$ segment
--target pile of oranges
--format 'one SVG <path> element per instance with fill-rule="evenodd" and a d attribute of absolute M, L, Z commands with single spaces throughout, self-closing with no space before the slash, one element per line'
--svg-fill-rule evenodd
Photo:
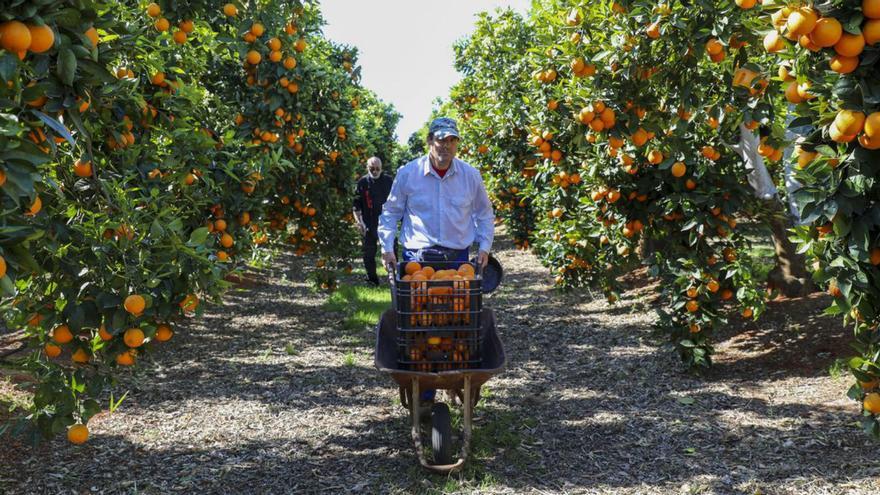
<path fill-rule="evenodd" d="M 476 277 L 474 267 L 469 263 L 463 263 L 456 269 L 448 269 L 436 270 L 430 266 L 423 267 L 417 262 L 408 262 L 404 268 L 405 275 L 400 280 L 408 283 L 410 304 L 409 324 L 413 327 L 454 326 L 469 325 L 471 321 L 470 315 L 471 301 L 471 283 Z"/>

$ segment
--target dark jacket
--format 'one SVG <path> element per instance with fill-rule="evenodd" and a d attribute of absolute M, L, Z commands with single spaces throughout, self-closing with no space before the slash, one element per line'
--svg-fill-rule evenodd
<path fill-rule="evenodd" d="M 357 210 L 361 212 L 364 222 L 369 226 L 376 226 L 382 213 L 382 207 L 389 195 L 393 181 L 392 177 L 386 174 L 382 173 L 379 178 L 374 179 L 368 174 L 359 179 L 357 183 L 356 192 L 353 207 Z"/>

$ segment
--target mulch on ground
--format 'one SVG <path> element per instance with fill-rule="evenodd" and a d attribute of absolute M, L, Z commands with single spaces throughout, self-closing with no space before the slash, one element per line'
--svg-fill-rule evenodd
<path fill-rule="evenodd" d="M 828 303 L 822 296 L 774 302 L 766 315 L 756 322 L 736 320 L 718 338 L 716 365 L 704 378 L 683 373 L 677 358 L 652 332 L 654 316 L 644 284 L 632 283 L 619 304 L 610 307 L 601 295 L 557 293 L 547 272 L 531 254 L 514 250 L 508 238 L 500 238 L 497 255 L 505 269 L 504 285 L 485 301 L 494 310 L 509 361 L 508 370 L 489 382 L 477 411 L 474 454 L 465 471 L 445 478 L 420 470 L 410 440 L 406 412 L 398 405 L 396 385 L 373 368 L 373 329 L 340 330 L 341 315 L 322 312 L 323 295 L 312 292 L 303 281 L 309 262 L 284 253 L 271 270 L 259 272 L 202 318 L 188 322 L 145 366 L 122 377 L 119 391 L 129 390 L 128 398 L 114 414 L 103 413 L 91 421 L 92 438 L 85 446 L 75 447 L 60 438 L 33 448 L 4 440 L 0 479 L 1 493 L 434 493 L 658 493 L 871 494 L 880 492 L 878 446 L 855 427 L 858 406 L 845 398 L 849 377 L 835 378 L 828 373 L 836 358 L 847 356 L 848 331 L 836 319 L 817 316 Z"/>

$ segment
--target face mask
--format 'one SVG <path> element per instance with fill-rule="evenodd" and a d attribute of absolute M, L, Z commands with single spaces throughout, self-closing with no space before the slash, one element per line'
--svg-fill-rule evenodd
<path fill-rule="evenodd" d="M 373 170 L 369 171 L 370 176 L 375 179 L 376 178 L 378 178 L 381 174 L 381 170 L 377 171 L 371 171 Z"/>

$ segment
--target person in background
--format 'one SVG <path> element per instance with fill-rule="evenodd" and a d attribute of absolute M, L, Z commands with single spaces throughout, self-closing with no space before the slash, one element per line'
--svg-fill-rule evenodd
<path fill-rule="evenodd" d="M 362 237 L 362 249 L 364 266 L 367 274 L 365 281 L 375 286 L 379 286 L 379 280 L 376 269 L 376 259 L 378 236 L 378 221 L 390 192 L 393 180 L 389 175 L 382 173 L 382 161 L 376 156 L 367 159 L 367 174 L 358 179 L 353 207 L 353 214 Z M 396 253 L 397 248 L 395 243 L 393 248 Z"/>

